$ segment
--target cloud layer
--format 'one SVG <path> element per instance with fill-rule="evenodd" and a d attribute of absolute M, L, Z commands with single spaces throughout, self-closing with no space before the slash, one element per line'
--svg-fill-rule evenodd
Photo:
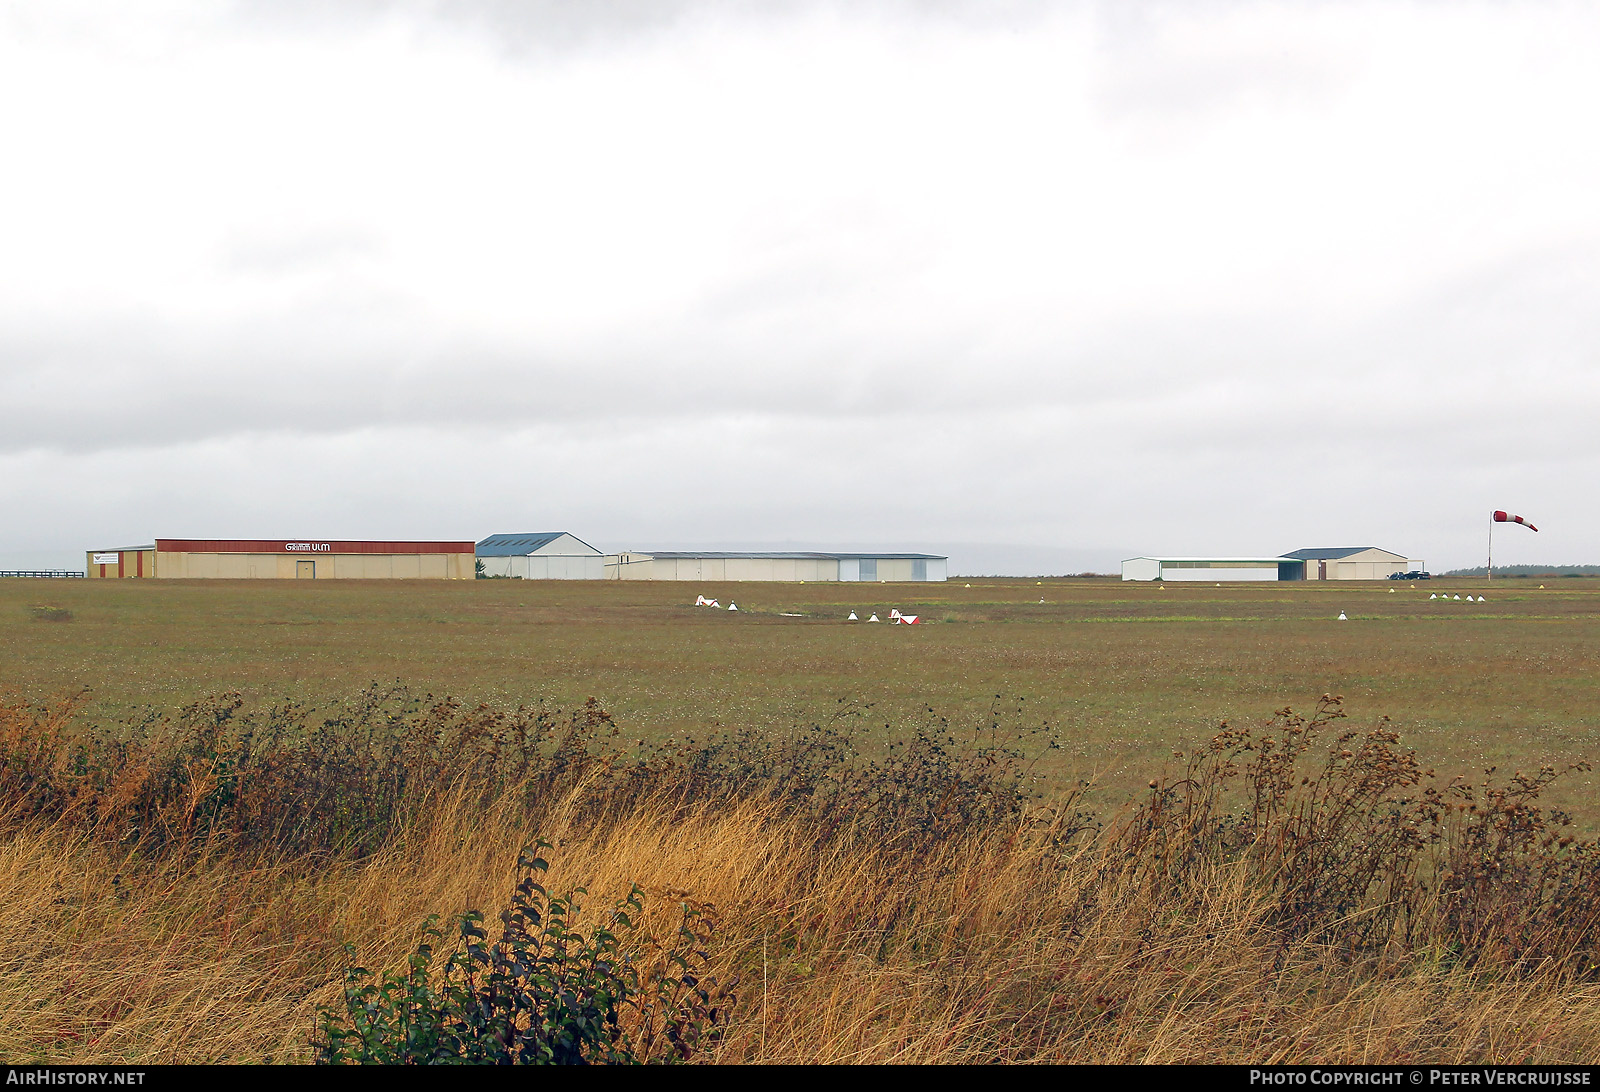
<path fill-rule="evenodd" d="M 1596 469 L 1600 376 L 1600 133 L 1586 120 L 1600 87 L 1592 52 L 1600 17 L 1588 6 L 1383 4 L 753 5 L 411 4 L 172 4 L 119 13 L 53 2 L 0 8 L 0 136 L 19 168 L 0 176 L 0 500 L 0 559 L 175 534 L 436 535 L 564 527 L 608 548 L 678 542 L 1014 543 L 1072 551 L 1184 553 L 1377 543 L 1442 566 L 1480 562 L 1483 518 L 1492 507 L 1526 509 L 1546 531 L 1505 545 L 1503 560 L 1599 561 L 1600 524 L 1580 485 Z"/>

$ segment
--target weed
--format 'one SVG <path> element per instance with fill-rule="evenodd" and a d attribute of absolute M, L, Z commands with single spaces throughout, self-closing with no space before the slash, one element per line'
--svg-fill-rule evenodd
<path fill-rule="evenodd" d="M 315 1048 L 318 1061 L 327 1064 L 622 1064 L 687 1061 L 716 1041 L 727 1021 L 733 994 L 703 972 L 714 922 L 705 908 L 683 902 L 677 937 L 667 946 L 637 934 L 644 899 L 637 885 L 589 930 L 582 928 L 579 888 L 564 897 L 550 895 L 540 882 L 549 864 L 539 854 L 551 846 L 542 842 L 519 856 L 520 879 L 505 910 L 500 913 L 501 933 L 491 945 L 480 911 L 469 911 L 456 920 L 460 941 L 436 976 L 431 965 L 443 934 L 431 917 L 405 971 L 375 982 L 370 971 L 352 964 L 345 972 L 344 1013 L 323 1009 Z"/>
<path fill-rule="evenodd" d="M 1370 731 L 1340 731 L 1323 749 L 1323 740 L 1344 717 L 1341 698 L 1325 695 L 1309 718 L 1283 708 L 1264 730 L 1224 726 L 1207 746 L 1188 754 L 1181 777 L 1150 782 L 1150 794 L 1115 834 L 1125 859 L 1144 884 L 1178 888 L 1228 862 L 1244 863 L 1272 901 L 1271 919 L 1284 937 L 1322 936 L 1350 955 L 1373 955 L 1432 943 L 1469 961 L 1531 967 L 1551 962 L 1591 968 L 1600 956 L 1600 844 L 1569 835 L 1570 815 L 1541 807 L 1539 797 L 1562 773 L 1552 766 L 1498 781 L 1491 766 L 1476 785 L 1456 777 L 1442 786 L 1384 719 Z M 1566 772 L 1587 772 L 1587 763 L 1575 763 Z"/>

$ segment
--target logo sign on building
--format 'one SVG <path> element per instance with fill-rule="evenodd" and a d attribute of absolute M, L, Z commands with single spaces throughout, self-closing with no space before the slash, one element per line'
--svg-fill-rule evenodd
<path fill-rule="evenodd" d="M 289 542 L 284 545 L 287 552 L 331 552 L 331 543 Z"/>
<path fill-rule="evenodd" d="M 111 553 L 97 553 L 93 554 L 93 564 L 102 565 L 115 565 L 119 563 L 121 554 L 113 552 Z"/>

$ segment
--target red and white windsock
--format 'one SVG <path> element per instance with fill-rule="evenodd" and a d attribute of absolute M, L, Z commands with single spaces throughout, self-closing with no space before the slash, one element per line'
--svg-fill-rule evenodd
<path fill-rule="evenodd" d="M 1496 510 L 1493 514 L 1493 521 L 1499 523 L 1514 523 L 1526 526 L 1529 530 L 1537 532 L 1538 528 L 1522 517 L 1518 515 L 1513 515 L 1501 510 Z"/>

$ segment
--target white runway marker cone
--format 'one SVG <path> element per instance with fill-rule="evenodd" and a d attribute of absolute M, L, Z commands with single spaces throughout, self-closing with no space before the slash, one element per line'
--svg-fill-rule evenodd
<path fill-rule="evenodd" d="M 1477 597 L 1477 602 L 1486 602 L 1485 598 L 1481 595 Z"/>
<path fill-rule="evenodd" d="M 1460 600 L 1460 596 L 1461 595 L 1457 594 L 1453 596 L 1453 600 L 1458 601 Z"/>
<path fill-rule="evenodd" d="M 877 615 L 874 613 L 869 617 L 868 622 L 879 622 L 880 620 Z"/>
<path fill-rule="evenodd" d="M 1430 600 L 1437 599 L 1438 597 L 1436 593 L 1431 593 L 1430 596 Z"/>
<path fill-rule="evenodd" d="M 1345 612 L 1341 611 L 1339 615 L 1337 620 L 1347 620 L 1347 616 L 1346 616 Z"/>
<path fill-rule="evenodd" d="M 734 612 L 739 611 L 735 603 L 730 602 L 730 605 L 728 609 L 730 612 Z"/>
<path fill-rule="evenodd" d="M 847 620 L 859 620 L 855 611 L 851 611 L 848 616 Z"/>

